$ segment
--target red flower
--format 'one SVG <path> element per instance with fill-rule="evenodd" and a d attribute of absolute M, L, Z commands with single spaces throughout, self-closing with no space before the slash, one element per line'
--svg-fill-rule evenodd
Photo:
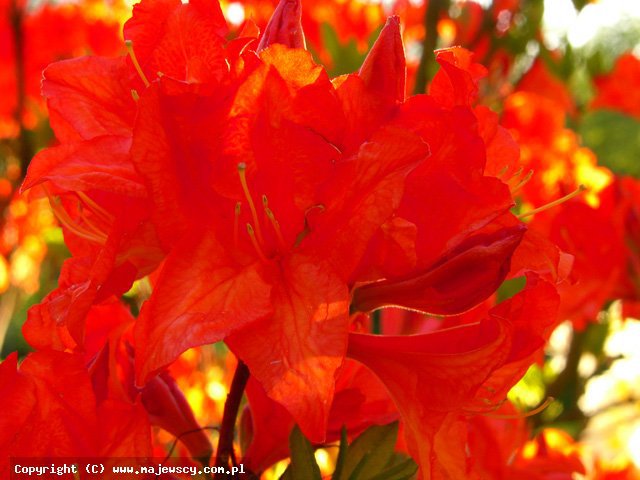
<path fill-rule="evenodd" d="M 512 254 L 521 240 L 525 227 L 509 211 L 513 203 L 507 184 L 484 173 L 488 156 L 512 155 L 512 142 L 486 111 L 473 109 L 481 67 L 473 63 L 468 52 L 456 48 L 437 53 L 442 66 L 430 93 L 405 100 L 405 65 L 398 19 L 390 18 L 358 73 L 332 80 L 301 46 L 298 5 L 283 1 L 259 44 L 248 37 L 225 44 L 226 27 L 215 2 L 142 1 L 124 30 L 135 54 L 130 60 L 82 59 L 49 67 L 46 84 L 56 134 L 64 144 L 37 157 L 25 185 L 47 182 L 63 202 L 56 206 L 74 255 L 63 275 L 60 289 L 32 314 L 31 325 L 65 325 L 76 344 L 83 344 L 83 319 L 90 306 L 124 290 L 135 277 L 149 273 L 168 252 L 151 298 L 144 306 L 135 328 L 137 382 L 142 385 L 191 346 L 225 340 L 269 397 L 283 406 L 313 442 L 324 441 L 347 346 L 368 365 L 367 340 L 349 332 L 350 313 L 393 304 L 446 315 L 462 313 L 488 298 L 507 275 Z M 499 393 L 523 368 L 518 360 L 541 335 L 523 336 L 523 351 L 510 352 L 513 339 L 527 328 L 513 328 L 499 317 L 511 302 L 480 323 L 426 338 L 380 339 L 390 357 L 405 343 L 421 348 L 414 360 L 432 359 L 432 338 L 459 341 L 458 359 L 474 371 L 452 408 L 461 408 L 490 375 L 500 368 Z M 418 407 L 398 405 L 409 420 L 409 439 L 423 438 L 413 421 L 430 397 Z M 439 412 L 426 420 L 435 428 L 442 422 L 454 422 L 457 414 Z M 443 365 L 437 362 L 424 370 L 432 374 Z M 453 388 L 443 379 L 441 397 Z M 424 465 L 426 446 L 415 453 Z M 76 197 L 82 201 L 82 209 L 68 202 Z"/>
<path fill-rule="evenodd" d="M 105 401 L 98 407 L 89 376 L 81 355 L 50 351 L 31 353 L 16 371 L 18 355 L 11 355 L 0 366 L 0 406 L 5 413 L 0 417 L 0 446 L 4 452 L 0 465 L 0 472 L 5 478 L 9 477 L 8 457 L 142 457 L 151 455 L 150 430 L 141 402 L 125 403 L 114 400 Z"/>
<path fill-rule="evenodd" d="M 405 427 L 405 435 L 410 453 L 420 465 L 421 478 L 430 479 L 462 478 L 474 473 L 473 463 L 465 452 L 467 435 L 466 416 L 480 413 L 500 401 L 525 372 L 555 326 L 558 298 L 551 284 L 529 275 L 525 291 L 493 308 L 486 319 L 482 321 L 420 335 L 404 336 L 379 336 L 350 333 L 348 355 L 366 365 L 383 381 L 399 410 Z"/>
<path fill-rule="evenodd" d="M 597 95 L 590 106 L 593 108 L 606 108 L 620 111 L 636 118 L 640 118 L 640 94 L 638 90 L 638 79 L 640 75 L 640 60 L 631 53 L 627 53 L 620 56 L 616 61 L 613 71 L 606 75 L 595 79 L 597 90 Z"/>

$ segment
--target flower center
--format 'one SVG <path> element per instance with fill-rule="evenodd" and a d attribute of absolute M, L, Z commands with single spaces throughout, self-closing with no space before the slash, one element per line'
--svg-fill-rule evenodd
<path fill-rule="evenodd" d="M 246 229 L 251 243 L 258 256 L 264 261 L 279 253 L 283 253 L 289 249 L 282 233 L 281 227 L 269 205 L 267 195 L 262 195 L 263 220 L 270 228 L 276 240 L 277 245 L 273 248 L 269 249 L 265 239 L 261 219 L 252 196 L 247 182 L 246 171 L 246 164 L 242 162 L 237 165 L 238 174 L 245 199 L 250 211 L 252 222 L 246 222 Z M 238 246 L 239 226 L 242 207 L 242 202 L 238 202 L 235 207 L 234 222 L 234 243 L 236 247 Z M 274 251 L 273 255 L 268 255 L 264 252 Z"/>

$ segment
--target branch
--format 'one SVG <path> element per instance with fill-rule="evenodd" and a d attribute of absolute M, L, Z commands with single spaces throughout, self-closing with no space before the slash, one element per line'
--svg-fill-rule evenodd
<path fill-rule="evenodd" d="M 218 443 L 215 466 L 229 468 L 231 459 L 235 462 L 235 456 L 233 443 L 234 439 L 235 424 L 243 394 L 250 375 L 249 369 L 243 362 L 239 360 L 225 404 Z M 216 475 L 216 479 L 227 478 L 226 474 Z"/>
<path fill-rule="evenodd" d="M 436 47 L 438 38 L 437 25 L 439 19 L 442 12 L 448 11 L 450 0 L 429 0 L 424 19 L 425 33 L 425 37 L 423 41 L 423 49 L 419 67 L 418 68 L 414 90 L 414 94 L 421 94 L 425 93 L 427 84 L 435 74 L 437 70 L 437 63 L 435 60 L 434 51 Z"/>

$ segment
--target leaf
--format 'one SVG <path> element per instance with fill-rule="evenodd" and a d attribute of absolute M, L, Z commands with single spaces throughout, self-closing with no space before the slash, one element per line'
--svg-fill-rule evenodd
<path fill-rule="evenodd" d="M 341 478 L 352 480 L 361 480 L 368 479 L 381 473 L 392 459 L 397 438 L 398 432 L 398 421 L 382 426 L 372 426 L 363 433 L 348 447 L 343 469 L 343 474 Z"/>
<path fill-rule="evenodd" d="M 341 428 L 341 435 L 338 454 L 337 458 L 334 472 L 332 476 L 332 480 L 340 480 L 344 466 L 345 461 L 348 447 L 348 442 L 346 425 Z"/>
<path fill-rule="evenodd" d="M 375 476 L 368 479 L 369 480 L 407 480 L 413 477 L 413 475 L 418 471 L 418 467 L 412 458 L 408 458 L 405 456 L 397 454 L 396 457 L 396 464 L 392 466 L 383 472 Z"/>
<path fill-rule="evenodd" d="M 497 304 L 508 299 L 521 292 L 524 288 L 526 284 L 526 278 L 523 276 L 514 278 L 508 279 L 504 281 L 497 291 Z"/>
<path fill-rule="evenodd" d="M 614 173 L 631 175 L 640 179 L 640 163 L 638 159 L 640 155 L 640 122 L 627 115 L 614 111 L 603 109 L 587 113 L 583 118 L 578 130 L 581 135 L 586 146 L 593 150 L 598 157 L 599 163 L 611 169 Z"/>
<path fill-rule="evenodd" d="M 321 480 L 321 475 L 320 470 L 316 462 L 312 445 L 302 433 L 297 424 L 292 431 L 289 442 L 290 444 L 291 462 L 288 468 L 280 478 L 280 480 Z"/>

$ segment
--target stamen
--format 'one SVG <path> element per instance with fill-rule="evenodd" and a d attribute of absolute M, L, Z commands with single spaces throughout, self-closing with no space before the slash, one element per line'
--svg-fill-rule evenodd
<path fill-rule="evenodd" d="M 264 242 L 256 209 L 252 198 L 249 191 L 246 178 L 246 164 L 243 162 L 239 162 L 237 166 L 240 179 L 243 191 L 248 203 L 255 226 L 255 232 L 258 240 L 260 244 L 264 244 Z"/>
<path fill-rule="evenodd" d="M 238 244 L 239 226 L 239 219 L 241 211 L 241 202 L 237 202 L 235 206 L 234 219 L 234 228 L 233 232 L 234 240 L 234 245 L 237 249 Z"/>
<path fill-rule="evenodd" d="M 81 203 L 78 202 L 77 207 L 77 209 L 81 219 L 85 225 L 97 235 L 99 236 L 103 236 L 104 232 L 97 227 L 94 223 L 89 220 L 85 214 L 84 209 Z"/>
<path fill-rule="evenodd" d="M 275 218 L 273 213 L 269 207 L 265 207 L 265 212 L 275 231 L 280 245 L 283 249 L 286 249 L 286 243 L 283 236 L 279 223 Z"/>
<path fill-rule="evenodd" d="M 580 185 L 576 190 L 561 198 L 535 209 L 517 216 L 518 219 L 522 219 L 535 214 L 542 212 L 566 202 L 572 198 L 578 195 L 585 190 L 584 185 Z"/>
<path fill-rule="evenodd" d="M 134 101 L 139 101 L 140 97 L 138 93 L 135 89 L 132 89 L 131 91 L 131 95 Z"/>
<path fill-rule="evenodd" d="M 506 165 L 498 172 L 497 177 L 498 178 L 502 178 L 503 175 L 508 171 L 509 167 L 510 166 Z"/>
<path fill-rule="evenodd" d="M 513 195 L 517 193 L 530 181 L 533 176 L 534 171 L 530 170 L 520 183 L 517 184 L 513 189 L 511 193 Z"/>
<path fill-rule="evenodd" d="M 246 226 L 251 242 L 258 255 L 263 261 L 267 262 L 268 260 L 266 256 L 264 254 L 256 238 L 253 227 L 252 228 L 251 224 L 247 223 Z"/>
<path fill-rule="evenodd" d="M 128 53 L 137 72 L 146 87 L 150 87 L 150 82 L 149 82 L 140 65 L 133 49 L 133 42 L 130 40 L 126 40 L 125 43 Z"/>
<path fill-rule="evenodd" d="M 527 418 L 536 415 L 540 413 L 548 407 L 556 398 L 551 397 L 547 397 L 543 403 L 534 409 L 527 412 L 520 412 L 516 414 L 495 414 L 493 413 L 485 415 L 492 418 L 503 419 L 514 419 Z"/>
<path fill-rule="evenodd" d="M 511 180 L 521 175 L 524 169 L 525 168 L 521 166 L 509 179 L 510 180 Z"/>
<path fill-rule="evenodd" d="M 105 244 L 107 239 L 106 235 L 103 234 L 99 235 L 86 231 L 76 224 L 75 224 L 62 205 L 60 198 L 56 196 L 53 197 L 47 192 L 52 208 L 54 215 L 62 225 L 68 228 L 71 232 L 80 237 L 95 243 L 101 244 Z"/>
<path fill-rule="evenodd" d="M 102 220 L 108 223 L 112 223 L 115 219 L 114 215 L 109 212 L 98 204 L 87 195 L 83 192 L 79 191 L 75 193 L 81 200 L 84 203 L 91 209 L 93 213 L 97 215 Z"/>

